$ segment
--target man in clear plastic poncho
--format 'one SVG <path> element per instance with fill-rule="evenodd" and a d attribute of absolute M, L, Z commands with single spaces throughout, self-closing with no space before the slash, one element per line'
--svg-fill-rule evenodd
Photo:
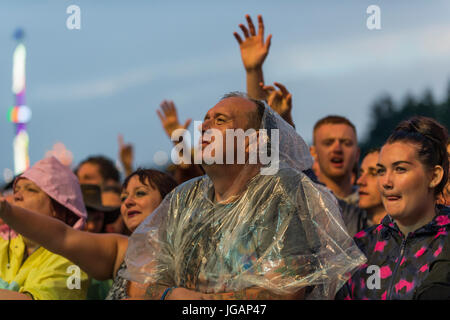
<path fill-rule="evenodd" d="M 365 262 L 365 258 L 345 229 L 336 200 L 324 187 L 313 182 L 306 173 L 311 169 L 312 161 L 306 144 L 294 129 L 262 102 L 250 99 L 240 93 L 231 93 L 222 98 L 207 114 L 201 126 L 200 154 L 206 175 L 189 181 L 179 186 L 165 198 L 159 208 L 143 222 L 130 238 L 126 259 L 127 269 L 122 275 L 130 280 L 148 283 L 146 298 L 154 299 L 332 299 L 337 291 L 346 281 L 350 272 Z M 242 141 L 238 138 L 226 139 L 227 134 L 238 128 L 250 133 Z M 244 161 L 238 151 L 244 147 Z"/>

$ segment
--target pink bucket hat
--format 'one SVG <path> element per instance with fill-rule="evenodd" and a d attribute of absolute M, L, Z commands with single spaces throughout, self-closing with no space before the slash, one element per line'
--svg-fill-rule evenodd
<path fill-rule="evenodd" d="M 77 178 L 68 167 L 60 163 L 56 158 L 52 156 L 39 161 L 16 179 L 14 186 L 20 178 L 26 178 L 32 181 L 50 197 L 68 209 L 80 218 L 72 228 L 80 230 L 84 227 L 87 215 L 80 186 Z"/>

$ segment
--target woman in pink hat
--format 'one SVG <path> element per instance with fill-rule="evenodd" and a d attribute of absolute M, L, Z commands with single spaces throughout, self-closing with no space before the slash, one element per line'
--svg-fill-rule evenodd
<path fill-rule="evenodd" d="M 75 263 L 90 276 L 98 280 L 106 280 L 114 277 L 114 282 L 107 299 L 121 299 L 142 296 L 144 288 L 137 283 L 129 282 L 118 275 L 119 271 L 126 268 L 124 261 L 125 255 L 128 245 L 128 237 L 118 234 L 98 234 L 77 230 L 60 221 L 22 209 L 16 206 L 8 204 L 4 199 L 0 199 L 0 217 L 14 229 L 39 243 L 53 252 L 63 255 Z M 128 229 L 132 232 L 139 226 L 141 222 L 157 208 L 165 196 L 176 187 L 176 183 L 171 176 L 156 170 L 146 169 L 139 169 L 127 177 L 122 187 L 121 200 L 121 214 Z"/>
<path fill-rule="evenodd" d="M 88 275 L 67 259 L 49 251 L 19 231 L 19 236 L 13 238 L 11 234 L 6 237 L 0 238 L 0 299 L 43 299 L 47 300 L 70 299 L 85 299 L 88 283 Z M 82 228 L 86 219 L 86 213 L 79 184 L 75 175 L 55 158 L 51 157 L 38 162 L 15 180 L 14 187 L 13 207 L 26 209 L 37 213 L 42 217 L 46 216 L 52 220 L 59 220 L 62 224 L 78 229 Z M 47 226 L 36 226 L 40 232 L 51 233 Z M 75 285 L 77 290 L 73 290 Z"/>

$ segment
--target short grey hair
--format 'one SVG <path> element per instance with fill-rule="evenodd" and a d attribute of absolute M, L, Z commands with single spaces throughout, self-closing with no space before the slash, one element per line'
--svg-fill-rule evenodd
<path fill-rule="evenodd" d="M 220 100 L 218 101 L 221 101 L 228 98 L 235 97 L 243 98 L 252 102 L 256 105 L 256 108 L 255 116 L 254 118 L 251 114 L 248 118 L 249 123 L 251 128 L 257 129 L 261 128 L 262 121 L 265 110 L 265 104 L 263 101 L 251 98 L 245 93 L 238 91 L 232 91 L 222 96 Z"/>

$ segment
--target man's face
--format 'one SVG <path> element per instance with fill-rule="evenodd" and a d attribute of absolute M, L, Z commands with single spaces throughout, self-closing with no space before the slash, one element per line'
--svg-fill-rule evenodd
<path fill-rule="evenodd" d="M 89 184 L 102 185 L 103 183 L 103 179 L 100 173 L 100 170 L 99 165 L 87 162 L 80 166 L 80 167 L 77 172 L 77 176 L 79 180 L 80 184 Z"/>
<path fill-rule="evenodd" d="M 251 115 L 256 112 L 256 105 L 252 102 L 246 99 L 238 97 L 231 97 L 222 100 L 211 109 L 208 111 L 200 128 L 202 135 L 200 143 L 202 152 L 205 152 L 204 156 L 206 157 L 207 153 L 205 149 L 208 145 L 212 145 L 207 149 L 212 149 L 210 156 L 215 157 L 215 150 L 223 150 L 223 163 L 225 163 L 226 152 L 227 148 L 233 147 L 235 156 L 237 153 L 237 147 L 236 138 L 234 141 L 234 146 L 226 146 L 226 129 L 243 129 L 244 131 L 248 129 Z M 215 141 L 215 136 L 211 136 L 211 142 L 204 138 L 209 134 L 206 131 L 212 129 L 217 129 L 221 134 L 221 141 Z"/>
<path fill-rule="evenodd" d="M 321 175 L 323 175 L 331 179 L 341 179 L 346 177 L 351 178 L 352 170 L 359 157 L 359 149 L 357 145 L 357 139 L 353 128 L 346 124 L 323 124 L 314 131 L 314 141 L 315 143 L 312 149 L 314 155 L 319 165 Z"/>
<path fill-rule="evenodd" d="M 363 160 L 360 169 L 360 176 L 357 181 L 357 185 L 359 186 L 359 207 L 363 209 L 370 209 L 383 206 L 380 193 L 377 187 L 377 165 L 379 153 L 377 152 L 372 152 L 367 155 Z"/>

